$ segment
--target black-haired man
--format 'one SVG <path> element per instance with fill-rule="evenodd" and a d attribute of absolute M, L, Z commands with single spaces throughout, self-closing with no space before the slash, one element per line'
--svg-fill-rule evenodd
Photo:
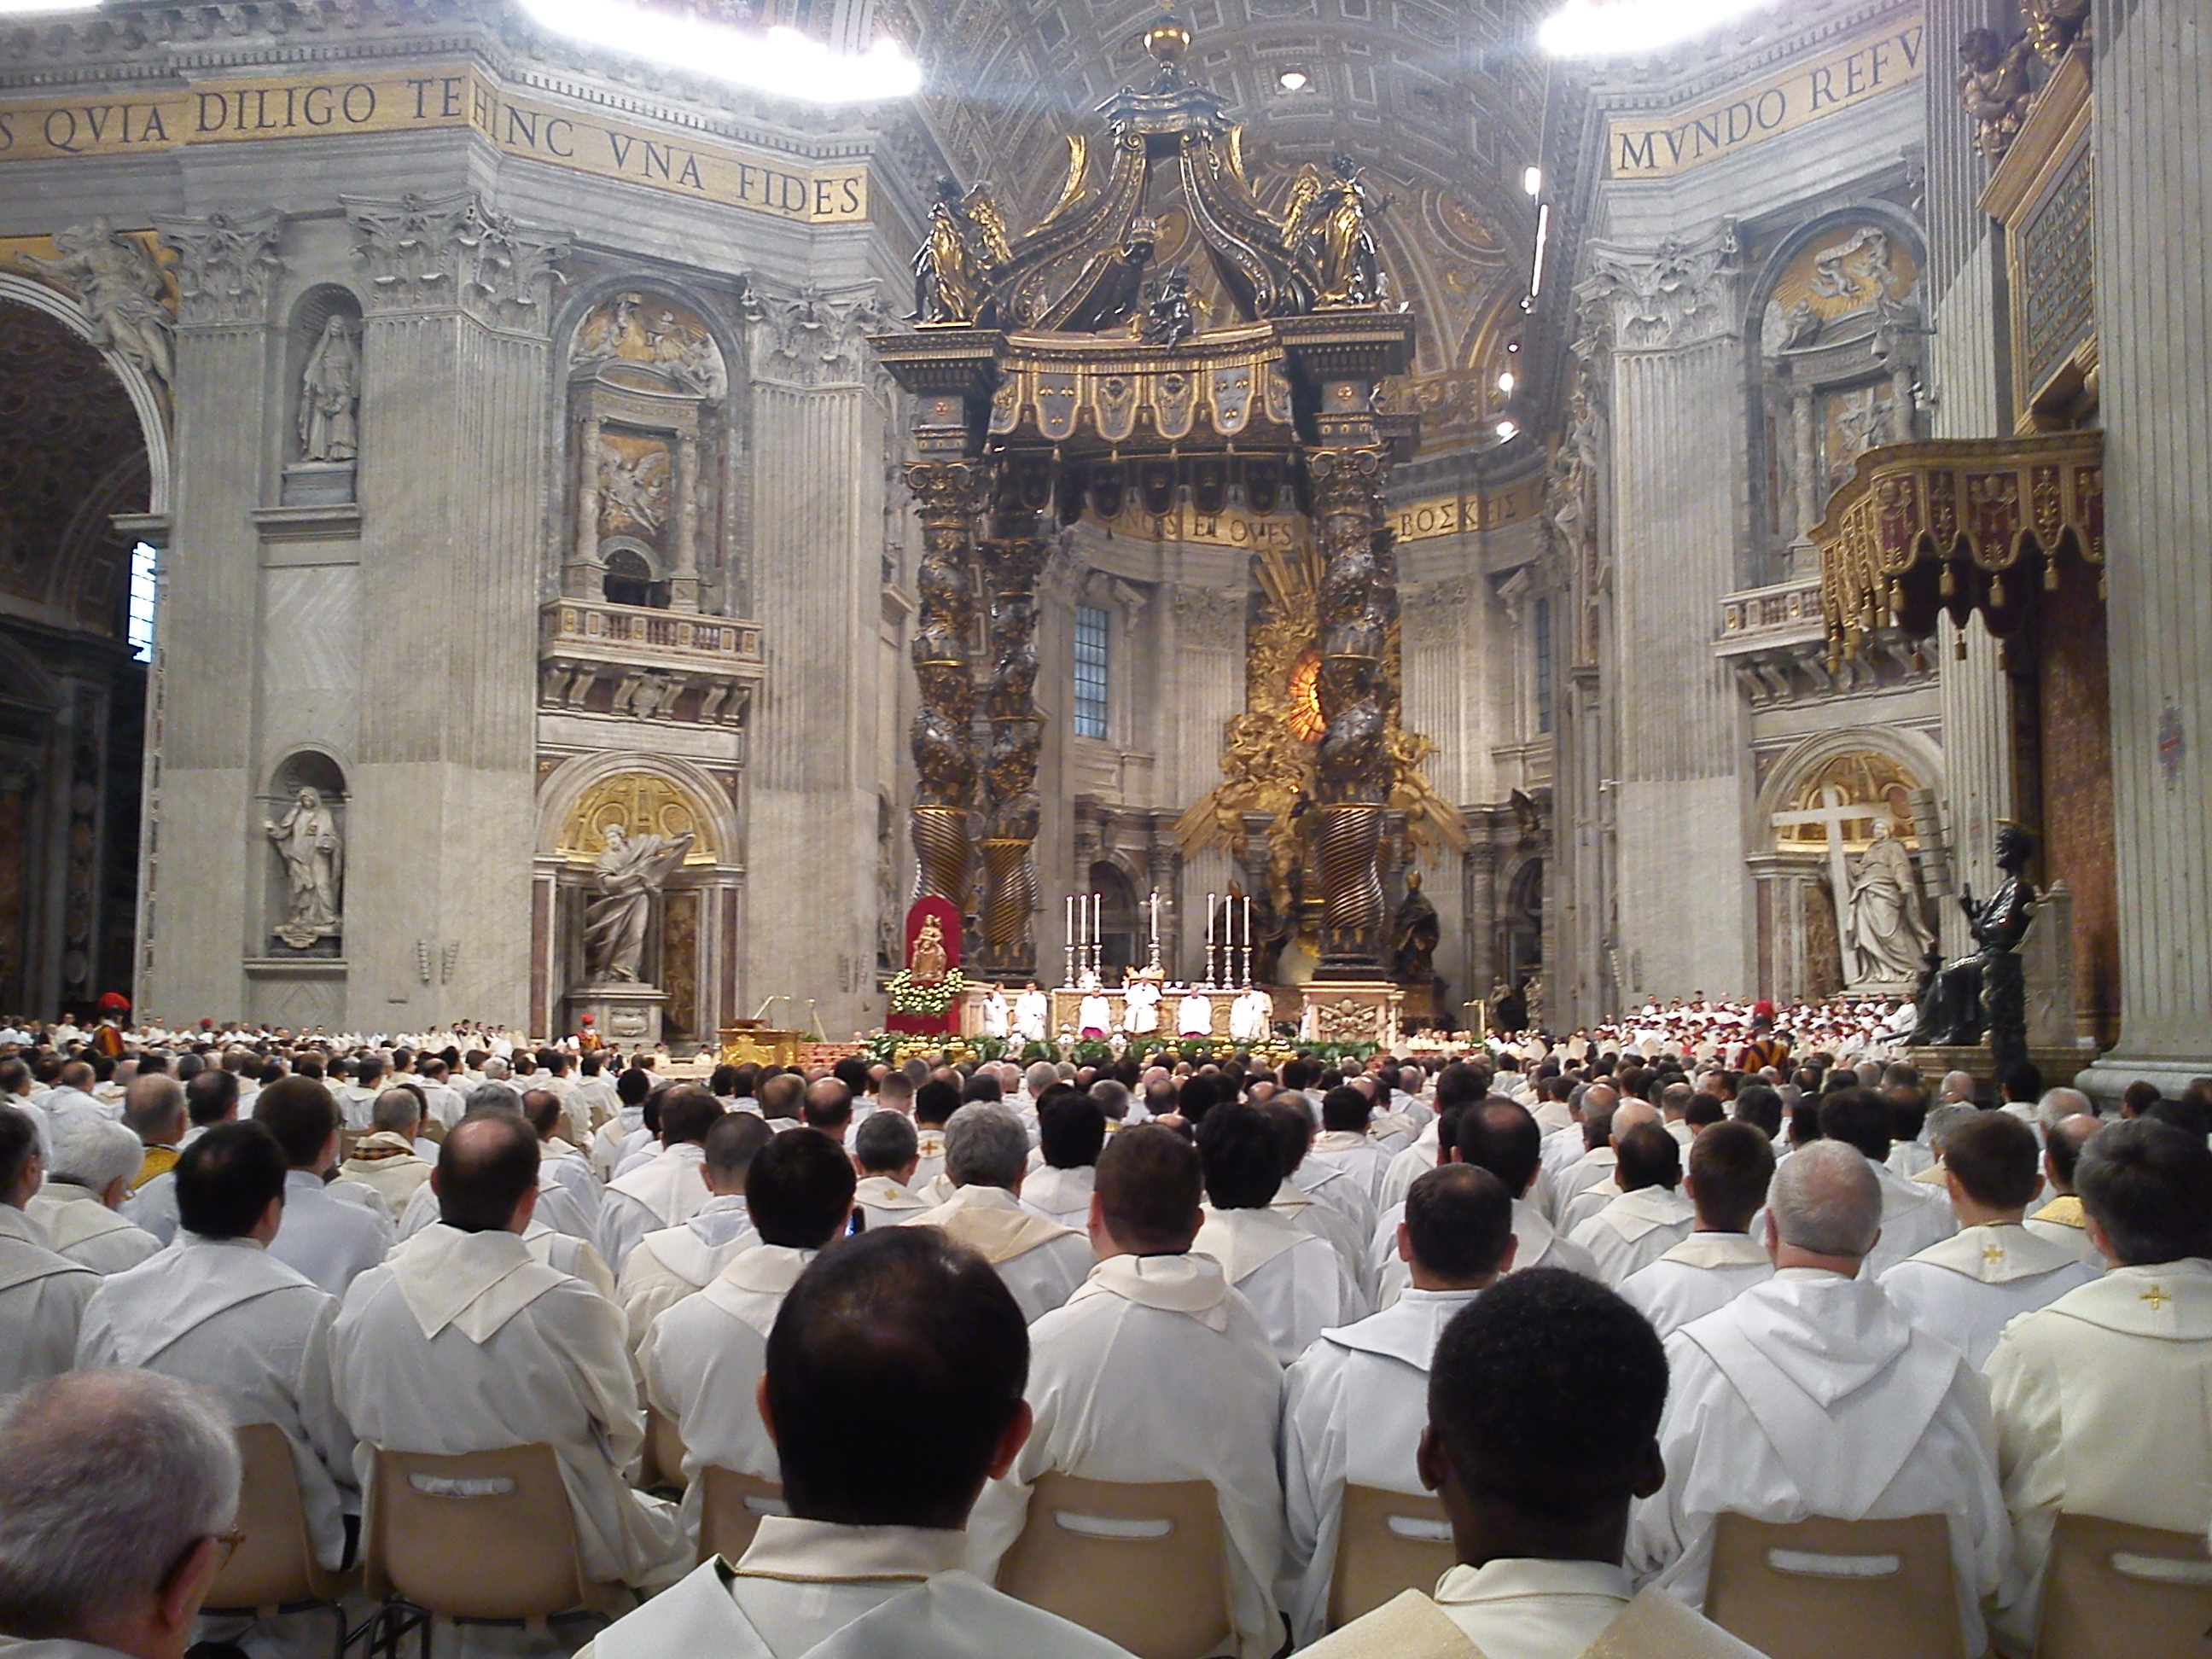
<path fill-rule="evenodd" d="M 631 1251 L 647 1232 L 682 1225 L 713 1196 L 703 1177 L 704 1139 L 709 1129 L 724 1115 L 721 1104 L 704 1086 L 678 1084 L 665 1091 L 659 1103 L 660 1151 L 644 1164 L 610 1182 L 602 1199 L 596 1240 L 601 1257 L 617 1275 L 625 1267 Z"/>
<path fill-rule="evenodd" d="M 623 1266 L 617 1290 L 635 1352 L 659 1314 L 708 1285 L 737 1255 L 757 1242 L 745 1194 L 751 1163 L 777 1135 L 758 1115 L 736 1110 L 724 1113 L 709 1128 L 704 1139 L 702 1173 L 712 1196 L 682 1224 L 647 1232 Z"/>
<path fill-rule="evenodd" d="M 1690 1148 L 1683 1185 L 1697 1214 L 1692 1232 L 1620 1284 L 1620 1293 L 1649 1318 L 1662 1340 L 1684 1325 L 1724 1305 L 1738 1293 L 1771 1277 L 1774 1268 L 1763 1241 L 1752 1236 L 1749 1224 L 1764 1205 L 1776 1163 L 1767 1135 L 1750 1121 L 1730 1121 L 1714 1125 L 1699 1134 Z"/>
<path fill-rule="evenodd" d="M 1573 1230 L 1569 1241 L 1589 1252 L 1597 1262 L 1601 1281 L 1614 1288 L 1688 1236 L 1696 1220 L 1694 1206 L 1680 1191 L 1681 1146 L 1662 1124 L 1644 1123 L 1629 1127 L 1616 1142 L 1615 1181 L 1621 1193 Z"/>
<path fill-rule="evenodd" d="M 1282 1182 L 1284 1162 L 1278 1133 L 1264 1109 L 1230 1103 L 1210 1109 L 1195 1131 L 1207 1200 L 1206 1219 L 1193 1248 L 1219 1261 L 1233 1285 L 1250 1300 L 1268 1331 L 1279 1360 L 1286 1365 L 1295 1360 L 1322 1331 L 1364 1315 L 1364 1293 L 1338 1250 L 1271 1204 Z"/>

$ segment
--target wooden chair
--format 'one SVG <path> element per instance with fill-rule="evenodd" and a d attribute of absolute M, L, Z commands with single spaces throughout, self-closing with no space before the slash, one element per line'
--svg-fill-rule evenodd
<path fill-rule="evenodd" d="M 634 1595 L 623 1586 L 595 1583 L 584 1576 L 570 1504 L 552 1448 L 537 1443 L 454 1455 L 375 1449 L 363 1545 L 364 1588 L 386 1601 L 370 1648 L 391 1656 L 406 1634 L 419 1633 L 422 1659 L 429 1659 L 434 1621 L 520 1623 L 539 1633 L 552 1618 L 587 1613 L 611 1619 L 636 1605 Z"/>
<path fill-rule="evenodd" d="M 702 1562 L 714 1555 L 734 1565 L 750 1546 L 764 1515 L 788 1515 L 780 1483 L 713 1465 L 702 1468 L 698 1559 Z"/>
<path fill-rule="evenodd" d="M 683 1468 L 686 1449 L 676 1421 L 649 1403 L 645 1407 L 645 1457 L 639 1486 L 644 1490 L 683 1492 L 688 1484 Z"/>
<path fill-rule="evenodd" d="M 1735 1513 L 1717 1517 L 1705 1613 L 1709 1619 L 1773 1659 L 1966 1659 L 1947 1519 L 1939 1515 L 1857 1522 L 1817 1516 L 1793 1523 L 1765 1522 Z"/>
<path fill-rule="evenodd" d="M 1204 1659 L 1232 1649 L 1235 1638 L 1228 1590 L 1226 1541 L 1213 1486 L 1204 1481 L 1121 1484 L 1088 1480 L 1054 1472 L 1042 1475 L 1032 1490 L 1026 1526 L 1000 1565 L 997 1586 L 1008 1595 L 1066 1618 L 1143 1659 Z"/>
<path fill-rule="evenodd" d="M 2212 1564 L 2203 1534 L 2165 1531 L 2078 1513 L 2059 1516 L 2042 1588 L 2035 1659 L 2212 1659 Z"/>
<path fill-rule="evenodd" d="M 1379 1607 L 1410 1588 L 1428 1593 L 1456 1561 L 1449 1524 L 1440 1500 L 1430 1494 L 1413 1495 L 1349 1484 L 1344 1489 L 1337 1544 L 1328 1605 L 1328 1626 L 1333 1630 Z"/>
<path fill-rule="evenodd" d="M 236 1430 L 241 1463 L 240 1504 L 233 1528 L 243 1540 L 210 1588 L 202 1611 L 215 1617 L 264 1618 L 318 1607 L 327 1608 L 336 1619 L 333 1653 L 342 1659 L 350 1634 L 341 1598 L 358 1580 L 358 1571 L 334 1572 L 321 1567 L 309 1529 L 290 1443 L 276 1425 L 258 1423 Z"/>

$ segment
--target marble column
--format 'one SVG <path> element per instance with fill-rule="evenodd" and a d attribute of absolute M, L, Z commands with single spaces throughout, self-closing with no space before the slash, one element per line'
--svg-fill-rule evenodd
<path fill-rule="evenodd" d="M 1498 974 L 1497 879 L 1500 857 L 1498 848 L 1485 844 L 1469 846 L 1463 856 L 1467 976 L 1462 1000 L 1487 998 Z"/>
<path fill-rule="evenodd" d="M 2087 1077 L 2108 1095 L 2135 1076 L 2154 1079 L 2171 1093 L 2212 1067 L 2212 678 L 2204 672 L 2205 640 L 2212 635 L 2212 585 L 2205 579 L 2204 549 L 2212 538 L 2212 475 L 2204 465 L 2203 434 L 2212 423 L 2212 285 L 2202 254 L 2203 226 L 2212 218 L 2212 40 L 2200 0 L 2142 0 L 2098 6 L 2094 144 L 2097 159 L 2094 250 L 2106 456 L 2112 751 L 2120 947 L 2121 1032 L 2117 1046 Z"/>
<path fill-rule="evenodd" d="M 596 416 L 586 416 L 579 424 L 574 434 L 578 477 L 577 507 L 574 544 L 564 574 L 563 591 L 568 597 L 593 599 L 603 599 L 605 562 L 599 550 L 599 532 L 601 507 L 600 471 L 601 451 L 601 423 Z"/>
<path fill-rule="evenodd" d="M 675 522 L 673 568 L 670 588 L 670 609 L 694 612 L 700 611 L 701 584 L 697 559 L 699 444 L 696 434 L 686 431 L 677 434 L 674 473 Z"/>
<path fill-rule="evenodd" d="M 1748 792 L 1742 699 L 1711 650 L 1722 596 L 1740 584 L 1735 556 L 1744 500 L 1744 372 L 1733 228 L 1724 227 L 1698 241 L 1639 250 L 1592 245 L 1592 274 L 1579 292 L 1605 310 L 1612 353 L 1610 488 L 1613 605 L 1625 622 L 1606 658 L 1606 696 L 1614 713 L 1620 951 L 1628 997 L 1723 995 L 1751 983 L 1751 922 L 1742 835 Z"/>

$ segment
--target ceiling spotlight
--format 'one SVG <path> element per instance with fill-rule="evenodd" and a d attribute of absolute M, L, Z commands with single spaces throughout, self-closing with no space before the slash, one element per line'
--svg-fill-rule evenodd
<path fill-rule="evenodd" d="M 1306 71 L 1299 69 L 1286 69 L 1279 74 L 1278 83 L 1280 90 L 1286 93 L 1295 93 L 1304 89 L 1310 84 L 1310 78 Z"/>
<path fill-rule="evenodd" d="M 1509 394 L 1513 392 L 1517 382 L 1516 374 L 1510 369 L 1499 373 L 1496 383 L 1499 392 Z"/>
<path fill-rule="evenodd" d="M 878 37 L 862 52 L 841 52 L 790 27 L 775 26 L 762 33 L 624 0 L 521 0 L 524 8 L 537 23 L 596 46 L 787 98 L 826 104 L 876 101 L 912 95 L 921 85 L 921 68 L 893 38 Z"/>
<path fill-rule="evenodd" d="M 1763 3 L 1766 0 L 1565 0 L 1540 28 L 1537 40 L 1544 50 L 1556 56 L 1601 58 L 1652 51 L 1689 38 Z"/>
<path fill-rule="evenodd" d="M 1543 178 L 1541 167 L 1532 165 L 1524 168 L 1522 178 L 1522 187 L 1526 194 L 1532 198 L 1539 197 L 1542 191 Z"/>
<path fill-rule="evenodd" d="M 1509 441 L 1518 435 L 1519 429 L 1516 424 L 1510 420 L 1500 420 L 1495 428 L 1496 435 L 1501 442 Z"/>

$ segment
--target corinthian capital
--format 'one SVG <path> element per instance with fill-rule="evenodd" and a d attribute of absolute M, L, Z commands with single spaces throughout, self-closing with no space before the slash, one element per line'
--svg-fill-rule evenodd
<path fill-rule="evenodd" d="M 202 218 L 161 220 L 156 225 L 163 238 L 180 253 L 175 270 L 179 287 L 180 325 L 185 326 L 258 324 L 265 321 L 272 283 L 283 264 L 276 251 L 283 224 L 283 216 L 271 208 L 256 215 L 232 216 L 216 212 Z"/>
<path fill-rule="evenodd" d="M 1725 222 L 1709 235 L 1686 243 L 1670 239 L 1653 248 L 1636 249 L 1592 242 L 1590 275 L 1577 288 L 1577 297 L 1602 306 L 1617 351 L 1664 350 L 1708 342 L 1734 333 L 1740 323 L 1735 284 L 1739 243 L 1733 222 Z"/>
<path fill-rule="evenodd" d="M 356 237 L 356 252 L 368 265 L 372 312 L 462 309 L 494 326 L 542 335 L 548 332 L 553 289 L 564 278 L 557 267 L 571 251 L 566 239 L 494 213 L 471 191 L 434 198 L 409 194 L 394 201 L 341 196 Z"/>

